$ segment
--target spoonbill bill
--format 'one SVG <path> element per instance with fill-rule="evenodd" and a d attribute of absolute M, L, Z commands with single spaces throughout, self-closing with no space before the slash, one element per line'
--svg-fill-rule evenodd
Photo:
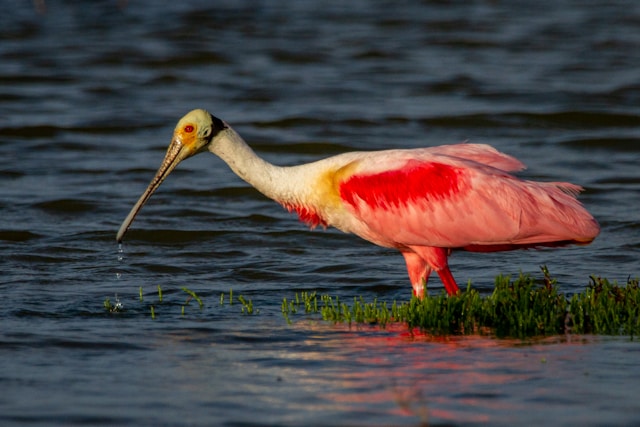
<path fill-rule="evenodd" d="M 352 233 L 379 246 L 397 249 L 404 256 L 414 295 L 423 298 L 430 272 L 436 271 L 449 295 L 458 293 L 459 289 L 448 267 L 448 257 L 453 250 L 488 252 L 571 244 L 589 244 L 599 233 L 599 225 L 576 198 L 582 187 L 567 182 L 537 182 L 520 179 L 509 173 L 524 169 L 522 162 L 487 145 L 465 143 L 424 148 L 345 153 L 307 164 L 286 167 L 276 166 L 259 157 L 230 125 L 202 109 L 195 109 L 179 120 L 164 159 L 155 176 L 123 222 L 117 234 L 117 242 L 121 241 L 140 209 L 180 161 L 207 150 L 218 156 L 241 178 L 265 195 L 296 214 L 312 228 L 332 226 L 347 233 Z"/>

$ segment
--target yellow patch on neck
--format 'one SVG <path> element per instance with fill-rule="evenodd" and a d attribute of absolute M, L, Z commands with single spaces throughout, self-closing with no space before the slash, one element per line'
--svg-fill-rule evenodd
<path fill-rule="evenodd" d="M 278 200 L 287 210 L 296 212 L 301 220 L 313 228 L 319 225 L 326 226 L 335 226 L 341 229 L 342 221 L 344 219 L 345 207 L 340 195 L 340 184 L 354 173 L 358 165 L 357 161 L 341 166 L 333 165 L 325 166 L 312 181 L 299 182 L 298 185 L 304 186 L 298 193 L 297 198 Z M 318 165 L 319 169 L 323 167 Z"/>
<path fill-rule="evenodd" d="M 314 195 L 315 200 L 322 209 L 323 213 L 328 214 L 334 211 L 343 209 L 343 202 L 340 195 L 340 184 L 349 178 L 355 171 L 358 165 L 358 161 L 353 161 L 343 166 L 336 169 L 332 168 L 321 174 L 316 182 L 316 189 Z"/>

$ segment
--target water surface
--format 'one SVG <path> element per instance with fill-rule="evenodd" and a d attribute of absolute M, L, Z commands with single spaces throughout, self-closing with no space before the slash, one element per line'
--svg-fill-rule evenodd
<path fill-rule="evenodd" d="M 189 1 L 105 1 L 86 6 L 64 1 L 22 2 L 0 17 L 0 255 L 3 260 L 0 348 L 1 424 L 214 425 L 470 425 L 481 424 L 632 425 L 638 423 L 638 345 L 626 337 L 556 337 L 525 342 L 477 337 L 438 338 L 410 335 L 404 328 L 346 327 L 299 316 L 289 325 L 280 314 L 281 301 L 304 289 L 338 296 L 407 300 L 410 290 L 402 256 L 330 229 L 309 231 L 290 214 L 245 185 L 218 159 L 206 153 L 181 164 L 138 216 L 120 252 L 115 240 L 116 230 L 159 166 L 177 119 L 192 108 L 205 108 L 234 126 L 261 156 L 279 164 L 296 164 L 347 151 L 429 146 L 466 141 L 487 143 L 526 162 L 525 179 L 574 182 L 586 188 L 580 199 L 602 224 L 602 234 L 590 247 L 488 254 L 455 253 L 450 262 L 455 279 L 489 294 L 496 274 L 536 273 L 546 264 L 567 294 L 584 290 L 592 273 L 623 283 L 639 274 L 640 232 L 638 213 L 640 140 L 640 6 L 619 2 L 470 3 L 318 2 L 300 1 L 288 5 L 257 1 L 223 2 L 210 5 Z M 250 298 L 259 313 L 247 316 L 239 303 L 219 305 L 221 292 Z M 197 292 L 205 302 L 201 311 L 194 300 L 180 313 L 188 297 L 181 286 Z M 117 297 L 126 311 L 109 315 L 102 305 Z M 442 292 L 438 278 L 432 278 L 430 292 Z M 163 289 L 163 303 L 158 300 L 157 285 Z"/>

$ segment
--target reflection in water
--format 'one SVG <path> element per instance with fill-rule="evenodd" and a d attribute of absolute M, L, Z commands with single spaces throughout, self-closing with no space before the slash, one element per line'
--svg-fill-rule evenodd
<path fill-rule="evenodd" d="M 591 273 L 622 282 L 637 275 L 640 244 L 637 209 L 627 208 L 640 192 L 638 168 L 640 28 L 637 10 L 627 2 L 599 1 L 580 8 L 569 2 L 395 2 L 265 2 L 241 0 L 227 2 L 126 0 L 83 2 L 35 0 L 11 3 L 11 13 L 0 13 L 0 257 L 3 261 L 0 345 L 0 425 L 302 425 L 415 425 L 423 421 L 462 424 L 638 424 L 639 345 L 624 339 L 519 342 L 478 337 L 432 338 L 397 329 L 351 328 L 301 320 L 288 327 L 278 311 L 283 298 L 303 289 L 334 295 L 406 300 L 410 295 L 404 265 L 394 254 L 333 230 L 310 232 L 294 218 L 248 187 L 212 156 L 189 159 L 156 197 L 121 253 L 116 254 L 115 231 L 160 161 L 177 117 L 200 106 L 234 124 L 261 155 L 278 164 L 297 164 L 348 151 L 441 145 L 466 140 L 489 144 L 524 161 L 529 168 L 520 175 L 534 180 L 575 182 L 587 188 L 580 198 L 603 226 L 602 236 L 590 247 L 487 255 L 455 253 L 459 281 L 471 280 L 479 292 L 491 292 L 496 274 L 536 273 L 546 263 L 567 294 L 584 289 Z M 252 298 L 261 315 L 240 317 L 238 305 L 218 307 L 216 298 L 231 289 Z M 208 305 L 180 315 L 183 285 L 199 293 Z M 105 313 L 102 301 L 117 294 L 125 307 L 124 313 Z M 159 284 L 166 294 L 152 321 L 148 307 Z M 145 288 L 145 305 L 139 304 L 138 288 Z"/>
<path fill-rule="evenodd" d="M 208 408 L 231 407 L 241 411 L 248 406 L 269 406 L 288 411 L 305 413 L 306 419 L 331 420 L 342 419 L 343 414 L 374 414 L 380 425 L 403 418 L 409 424 L 433 422 L 480 423 L 499 423 L 521 422 L 533 403 L 563 401 L 567 404 L 575 403 L 572 397 L 558 396 L 556 385 L 572 376 L 566 369 L 584 357 L 584 346 L 594 342 L 588 338 L 557 337 L 528 341 L 501 339 L 483 336 L 459 336 L 439 337 L 409 332 L 401 325 L 391 325 L 383 330 L 373 326 L 353 327 L 310 321 L 293 323 L 287 340 L 262 329 L 225 332 L 211 329 L 183 330 L 169 335 L 174 344 L 185 350 L 191 357 L 176 351 L 176 361 L 185 377 L 186 392 L 197 393 Z M 243 360 L 233 360 L 233 354 L 244 354 Z M 206 394 L 202 388 L 202 377 L 207 379 Z M 226 390 L 217 390 L 218 384 L 225 385 Z"/>
<path fill-rule="evenodd" d="M 491 422 L 494 416 L 499 417 L 527 409 L 528 402 L 517 398 L 511 399 L 509 395 L 522 396 L 521 389 L 530 388 L 532 395 L 553 397 L 555 391 L 540 382 L 540 378 L 557 377 L 559 364 L 547 362 L 550 346 L 555 357 L 562 356 L 566 364 L 581 358 L 581 352 L 566 338 L 555 338 L 530 342 L 515 340 L 498 340 L 483 336 L 443 337 L 406 333 L 401 326 L 395 325 L 392 330 L 380 331 L 374 328 L 356 333 L 346 331 L 322 343 L 321 347 L 327 350 L 312 353 L 326 362 L 328 357 L 336 362 L 350 365 L 335 371 L 331 380 L 325 378 L 320 381 L 335 381 L 331 391 L 322 395 L 326 399 L 364 411 L 372 406 L 388 408 L 393 414 L 417 417 L 423 421 L 430 419 L 476 423 Z M 389 402 L 395 402 L 396 406 L 389 407 Z M 494 421 L 508 421 L 503 418 Z"/>

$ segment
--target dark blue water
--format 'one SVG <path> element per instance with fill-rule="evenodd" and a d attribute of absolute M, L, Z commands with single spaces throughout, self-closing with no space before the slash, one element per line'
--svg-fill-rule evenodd
<path fill-rule="evenodd" d="M 88 3 L 47 1 L 1 2 L 0 27 L 0 252 L 2 263 L 0 324 L 0 422 L 4 425 L 474 425 L 478 424 L 633 425 L 639 423 L 640 346 L 626 337 L 556 337 L 528 342 L 476 337 L 413 337 L 401 326 L 388 329 L 335 325 L 298 315 L 289 325 L 280 314 L 281 301 L 304 289 L 347 298 L 409 299 L 410 291 L 402 256 L 332 230 L 309 231 L 290 214 L 245 185 L 218 159 L 206 153 L 182 163 L 140 213 L 120 251 L 115 241 L 116 230 L 159 166 L 177 119 L 192 108 L 205 108 L 231 124 L 264 157 L 278 164 L 296 164 L 347 151 L 440 145 L 465 141 L 487 143 L 522 160 L 529 168 L 520 175 L 529 179 L 572 182 L 586 187 L 580 199 L 602 224 L 602 233 L 591 246 L 551 250 L 485 254 L 457 253 L 450 259 L 454 277 L 488 294 L 497 274 L 537 273 L 546 264 L 567 294 L 585 289 L 592 273 L 621 283 L 640 274 L 640 172 L 640 5 L 627 2 L 420 2 L 290 2 L 105 1 Z M 249 316 L 238 301 L 228 304 L 229 290 L 252 301 L 255 312 Z M 124 312 L 107 313 L 104 299 L 123 304 Z M 201 310 L 183 289 L 194 290 L 204 301 Z M 440 281 L 433 277 L 429 292 L 442 292 Z"/>

